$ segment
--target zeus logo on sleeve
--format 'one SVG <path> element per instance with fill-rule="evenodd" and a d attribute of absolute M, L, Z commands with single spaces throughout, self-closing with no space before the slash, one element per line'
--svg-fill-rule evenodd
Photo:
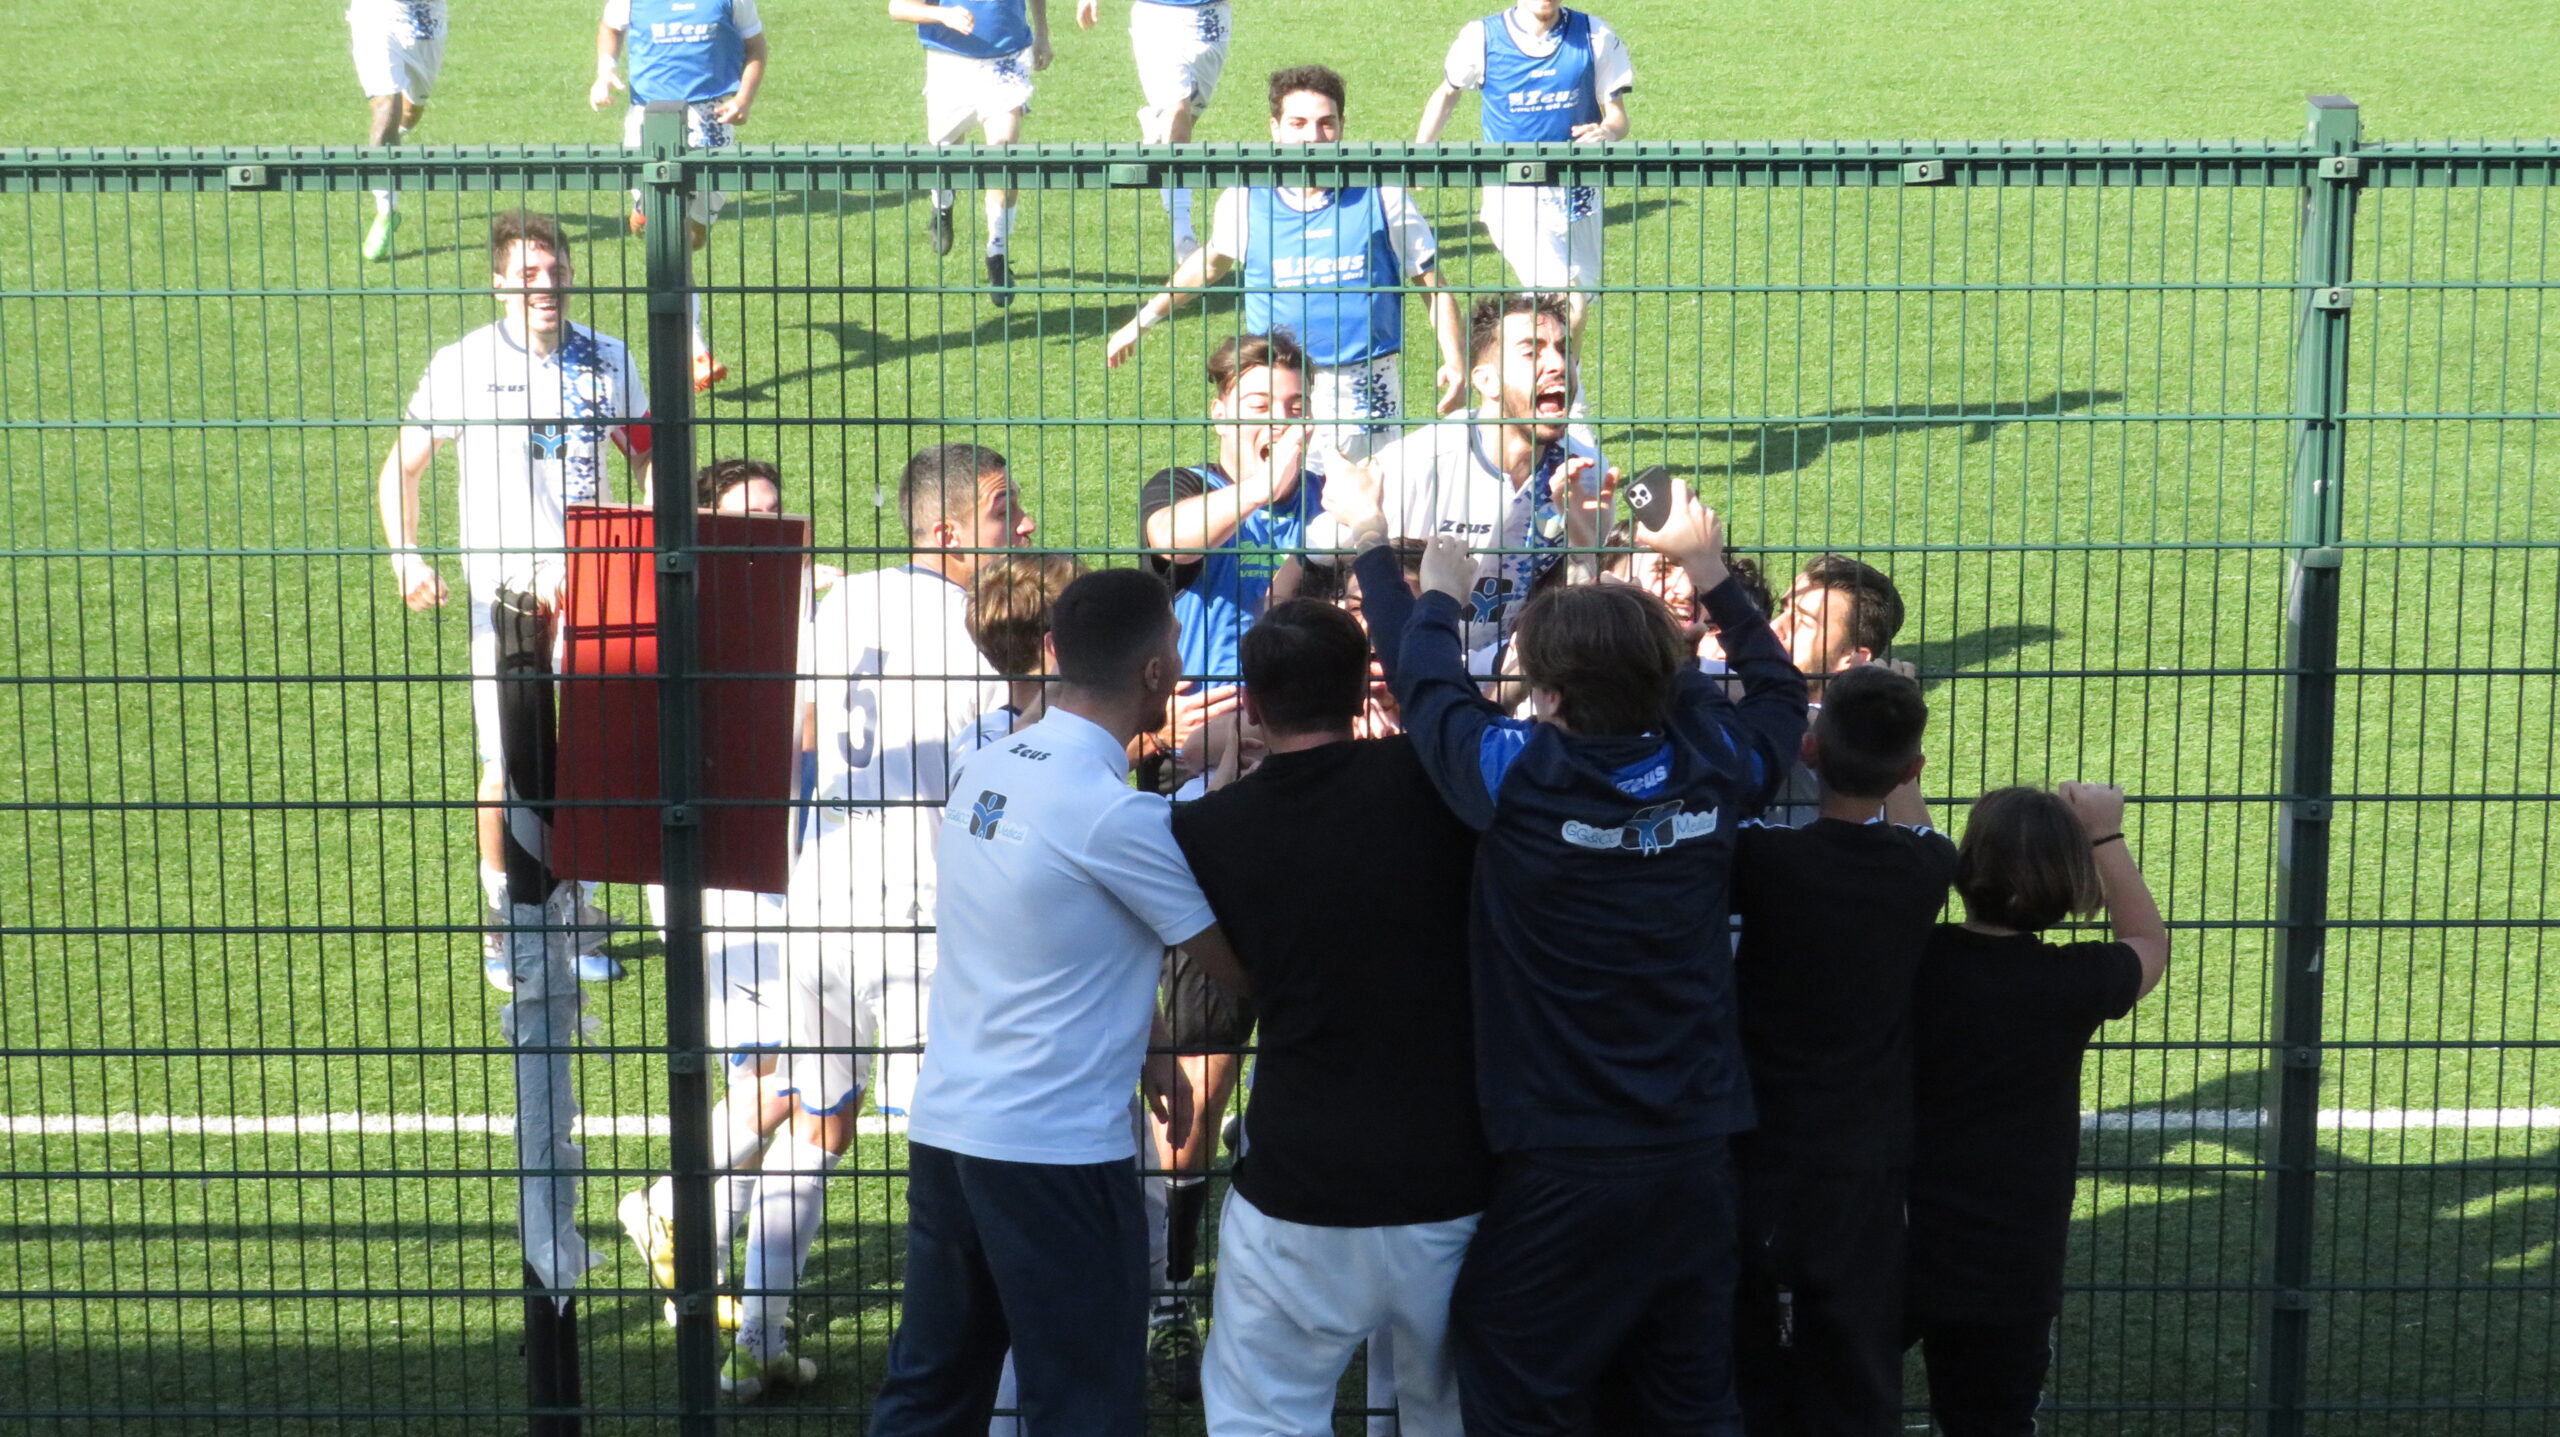
<path fill-rule="evenodd" d="M 1562 838 L 1577 847 L 1605 851 L 1632 851 L 1643 856 L 1655 856 L 1685 840 L 1704 837 L 1717 831 L 1719 816 L 1717 809 L 1700 814 L 1684 813 L 1684 800 L 1674 800 L 1639 810 L 1626 821 L 1614 827 L 1599 827 L 1569 820 L 1562 825 Z"/>

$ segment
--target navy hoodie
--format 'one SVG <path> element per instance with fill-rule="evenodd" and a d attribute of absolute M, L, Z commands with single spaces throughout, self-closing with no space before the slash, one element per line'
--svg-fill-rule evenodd
<path fill-rule="evenodd" d="M 1703 596 L 1745 695 L 1737 704 L 1692 664 L 1681 671 L 1670 721 L 1660 734 L 1582 735 L 1505 715 L 1467 678 L 1457 603 L 1438 593 L 1413 601 L 1392 548 L 1375 546 L 1357 561 L 1364 605 L 1407 730 L 1444 803 L 1480 836 L 1471 890 L 1470 935 L 1480 1103 L 1491 1149 L 1642 1147 L 1703 1140 L 1749 1128 L 1754 1120 L 1734 1009 L 1728 886 L 1735 828 L 1765 805 L 1797 754 L 1806 723 L 1807 688 L 1755 605 L 1731 579 Z"/>

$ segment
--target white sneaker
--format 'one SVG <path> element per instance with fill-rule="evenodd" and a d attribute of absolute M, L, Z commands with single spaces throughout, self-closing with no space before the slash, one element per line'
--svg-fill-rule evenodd
<path fill-rule="evenodd" d="M 813 1360 L 797 1357 L 786 1348 L 767 1361 L 759 1362 L 746 1348 L 733 1348 L 718 1378 L 723 1392 L 740 1402 L 753 1402 L 775 1387 L 807 1385 L 816 1379 L 818 1368 Z"/>

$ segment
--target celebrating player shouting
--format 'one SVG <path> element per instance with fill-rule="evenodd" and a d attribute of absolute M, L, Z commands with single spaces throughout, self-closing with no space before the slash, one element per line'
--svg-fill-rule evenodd
<path fill-rule="evenodd" d="M 1313 450 L 1332 448 L 1358 459 L 1390 432 L 1402 413 L 1403 302 L 1395 286 L 1404 279 L 1427 289 L 1441 360 L 1438 378 L 1440 413 L 1453 411 L 1463 392 L 1457 306 L 1442 289 L 1434 233 L 1403 189 L 1382 186 L 1335 189 L 1282 187 L 1226 190 L 1218 200 L 1207 245 L 1176 268 L 1165 292 L 1152 297 L 1108 340 L 1107 363 L 1116 367 L 1128 358 L 1144 333 L 1162 323 L 1189 292 L 1217 282 L 1239 265 L 1244 269 L 1245 329 L 1255 335 L 1290 329 L 1311 361 L 1308 410 L 1317 424 Z M 1330 144 L 1341 140 L 1345 92 L 1340 75 L 1320 65 L 1279 70 L 1270 79 L 1271 139 L 1280 144 Z"/>
<path fill-rule="evenodd" d="M 1033 94 L 1033 73 L 1047 69 L 1052 59 L 1045 0 L 959 0 L 938 5 L 927 0 L 887 0 L 891 19 L 916 25 L 926 53 L 925 95 L 929 144 L 954 145 L 974 125 L 989 145 L 1009 144 L 1017 139 Z M 1015 213 L 1016 191 L 997 188 L 986 193 L 986 269 L 993 303 L 1001 308 L 1009 303 L 1008 243 Z M 932 196 L 930 241 L 937 256 L 947 254 L 953 245 L 955 193 L 937 189 Z"/>
<path fill-rule="evenodd" d="M 625 115 L 625 145 L 638 146 L 647 103 L 678 100 L 686 105 L 690 145 L 700 150 L 733 147 L 736 127 L 746 121 L 764 74 L 768 49 L 755 0 L 606 0 L 596 39 L 596 75 L 589 96 L 592 109 L 603 109 L 613 91 L 628 89 L 632 102 Z M 691 297 L 693 381 L 696 391 L 707 391 L 729 372 L 711 353 L 702 327 L 700 294 Z M 687 228 L 690 247 L 700 249 L 725 197 L 715 190 L 697 190 L 687 202 Z M 630 79 L 628 87 L 615 71 L 628 34 Z M 631 227 L 636 235 L 645 224 L 635 193 Z"/>
<path fill-rule="evenodd" d="M 1557 142 L 1625 139 L 1630 125 L 1624 99 L 1635 79 L 1624 43 L 1606 22 L 1550 0 L 1521 0 L 1509 9 L 1465 25 L 1446 57 L 1443 82 L 1428 100 L 1416 136 L 1418 143 L 1437 142 L 1461 90 L 1482 91 L 1482 136 L 1488 142 Z M 1533 289 L 1569 291 L 1572 334 L 1578 339 L 1587 316 L 1590 287 L 1600 282 L 1602 225 L 1599 190 L 1591 186 L 1489 186 L 1484 190 L 1481 217 L 1518 282 Z"/>

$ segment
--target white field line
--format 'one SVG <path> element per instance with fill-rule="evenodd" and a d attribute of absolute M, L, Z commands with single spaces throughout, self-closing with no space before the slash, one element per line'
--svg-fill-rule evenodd
<path fill-rule="evenodd" d="M 122 1113 L 102 1115 L 0 1115 L 0 1134 L 19 1136 L 180 1136 L 235 1137 L 429 1134 L 504 1137 L 512 1135 L 512 1120 L 502 1115 L 328 1113 L 273 1116 L 189 1116 Z M 2322 1109 L 2316 1124 L 2323 1131 L 2510 1130 L 2560 1130 L 2560 1107 L 2448 1109 Z M 2257 1109 L 2139 1109 L 2082 1113 L 2084 1132 L 2203 1132 L 2252 1131 L 2272 1125 L 2269 1115 Z M 671 1127 L 665 1116 L 591 1116 L 580 1120 L 579 1134 L 591 1137 L 667 1137 Z M 858 1121 L 862 1133 L 903 1133 L 905 1118 L 868 1115 Z"/>

